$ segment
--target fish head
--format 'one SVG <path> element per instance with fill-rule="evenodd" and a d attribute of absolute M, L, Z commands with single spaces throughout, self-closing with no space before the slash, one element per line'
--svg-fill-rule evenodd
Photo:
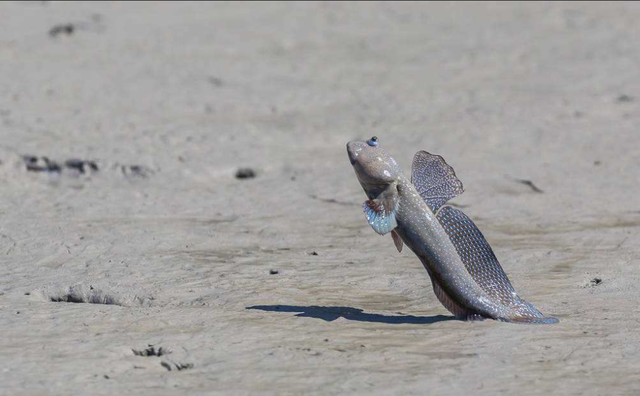
<path fill-rule="evenodd" d="M 373 137 L 366 141 L 351 141 L 347 143 L 347 150 L 349 159 L 353 167 L 359 182 L 370 199 L 375 198 L 391 184 L 397 181 L 402 172 L 395 159 L 383 150 L 379 145 L 378 137 Z"/>

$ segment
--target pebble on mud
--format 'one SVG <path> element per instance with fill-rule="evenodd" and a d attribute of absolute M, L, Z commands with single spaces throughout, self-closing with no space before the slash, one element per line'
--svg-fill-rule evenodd
<path fill-rule="evenodd" d="M 73 34 L 76 28 L 74 24 L 70 23 L 65 23 L 67 24 L 59 24 L 52 27 L 49 31 L 49 35 L 52 37 L 57 37 L 57 36 L 62 34 L 71 35 Z"/>
<path fill-rule="evenodd" d="M 603 280 L 599 277 L 595 277 L 585 282 L 582 286 L 584 288 L 593 288 L 598 286 L 602 284 Z"/>
<path fill-rule="evenodd" d="M 235 177 L 238 179 L 249 179 L 254 178 L 256 177 L 256 173 L 254 169 L 250 168 L 239 168 L 236 172 Z"/>
<path fill-rule="evenodd" d="M 598 285 L 602 283 L 602 279 L 597 277 L 595 277 L 590 281 L 590 285 L 593 287 Z"/>

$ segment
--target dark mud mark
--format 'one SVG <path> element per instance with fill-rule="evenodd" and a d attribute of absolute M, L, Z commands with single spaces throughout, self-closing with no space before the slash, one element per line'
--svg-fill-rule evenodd
<path fill-rule="evenodd" d="M 104 32 L 106 28 L 103 22 L 103 16 L 99 14 L 92 14 L 90 19 L 85 21 L 71 22 L 57 24 L 51 27 L 48 32 L 49 36 L 54 39 L 63 36 L 71 36 L 80 31 L 92 31 L 96 33 Z"/>
<path fill-rule="evenodd" d="M 515 179 L 515 181 L 519 183 L 527 186 L 532 189 L 533 192 L 538 193 L 544 193 L 544 191 L 537 187 L 531 180 L 521 179 Z"/>
<path fill-rule="evenodd" d="M 56 162 L 51 160 L 47 157 L 41 157 L 30 155 L 23 155 L 22 158 L 25 164 L 27 171 L 34 172 L 60 173 L 62 169 L 60 165 Z"/>
<path fill-rule="evenodd" d="M 194 367 L 194 363 L 186 363 L 167 361 L 162 361 L 161 363 L 162 367 L 163 367 L 169 371 L 180 371 L 190 369 Z"/>
<path fill-rule="evenodd" d="M 212 76 L 208 78 L 208 82 L 212 85 L 216 87 L 220 87 L 224 85 L 224 84 L 223 80 L 217 77 Z"/>
<path fill-rule="evenodd" d="M 276 305 L 260 305 L 247 307 L 245 309 L 273 312 L 299 313 L 295 317 L 309 317 L 323 320 L 329 322 L 333 321 L 339 318 L 343 318 L 354 321 L 365 322 L 395 324 L 430 324 L 443 321 L 456 320 L 454 316 L 445 316 L 441 315 L 427 316 L 422 317 L 409 315 L 396 316 L 388 315 L 364 313 L 362 309 L 358 309 L 350 307 L 299 306 Z"/>
<path fill-rule="evenodd" d="M 103 290 L 92 286 L 80 285 L 75 285 L 65 289 L 56 291 L 45 291 L 41 293 L 47 301 L 54 302 L 81 303 L 93 304 L 114 305 L 125 307 L 134 306 L 149 306 L 151 299 L 142 297 L 135 295 L 128 295 L 111 291 Z"/>
<path fill-rule="evenodd" d="M 591 288 L 599 286 L 603 281 L 602 279 L 598 277 L 594 277 L 586 283 L 583 287 L 587 288 Z"/>
<path fill-rule="evenodd" d="M 49 30 L 49 34 L 52 38 L 56 38 L 60 35 L 65 35 L 69 36 L 73 34 L 76 30 L 76 28 L 75 24 L 71 23 L 67 23 L 65 24 L 61 24 L 55 25 Z"/>
<path fill-rule="evenodd" d="M 616 102 L 619 103 L 629 103 L 634 101 L 636 99 L 630 95 L 622 94 L 616 98 Z"/>
<path fill-rule="evenodd" d="M 162 347 L 160 347 L 156 349 L 153 344 L 149 344 L 147 348 L 145 349 L 140 350 L 132 349 L 133 354 L 136 356 L 141 356 L 145 357 L 152 356 L 156 356 L 158 357 L 169 354 L 173 351 Z"/>
<path fill-rule="evenodd" d="M 65 167 L 69 169 L 75 170 L 81 174 L 96 172 L 100 169 L 99 168 L 96 162 L 90 160 L 72 159 L 68 159 L 65 163 Z"/>
<path fill-rule="evenodd" d="M 120 168 L 122 174 L 129 178 L 148 178 L 153 172 L 151 169 L 141 165 L 121 165 Z"/>
<path fill-rule="evenodd" d="M 251 168 L 240 168 L 236 171 L 235 175 L 236 179 L 250 179 L 254 178 L 258 175 L 257 174 L 255 170 Z"/>

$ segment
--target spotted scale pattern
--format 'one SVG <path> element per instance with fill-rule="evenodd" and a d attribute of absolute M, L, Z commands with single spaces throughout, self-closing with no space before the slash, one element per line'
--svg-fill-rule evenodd
<path fill-rule="evenodd" d="M 544 316 L 531 304 L 519 298 L 487 241 L 472 220 L 461 211 L 449 206 L 443 206 L 437 214 L 438 219 L 453 243 L 463 263 L 474 280 L 491 298 L 513 309 L 525 322 L 534 319 L 545 320 Z M 518 320 L 518 317 L 512 319 Z"/>

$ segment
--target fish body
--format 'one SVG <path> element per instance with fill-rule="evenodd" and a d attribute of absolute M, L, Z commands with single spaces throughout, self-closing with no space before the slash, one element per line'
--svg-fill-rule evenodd
<path fill-rule="evenodd" d="M 347 144 L 349 159 L 369 200 L 364 203 L 364 210 L 370 225 L 380 236 L 390 233 L 399 252 L 405 244 L 421 261 L 430 276 L 436 296 L 445 307 L 458 318 L 466 320 L 489 318 L 506 321 L 530 323 L 555 323 L 558 319 L 546 317 L 533 306 L 518 296 L 490 247 L 475 224 L 461 211 L 445 204 L 450 199 L 462 193 L 463 187 L 452 168 L 439 156 L 420 151 L 414 157 L 411 180 L 404 175 L 395 160 L 379 147 L 377 138 L 373 137 L 366 142 L 354 141 Z"/>

